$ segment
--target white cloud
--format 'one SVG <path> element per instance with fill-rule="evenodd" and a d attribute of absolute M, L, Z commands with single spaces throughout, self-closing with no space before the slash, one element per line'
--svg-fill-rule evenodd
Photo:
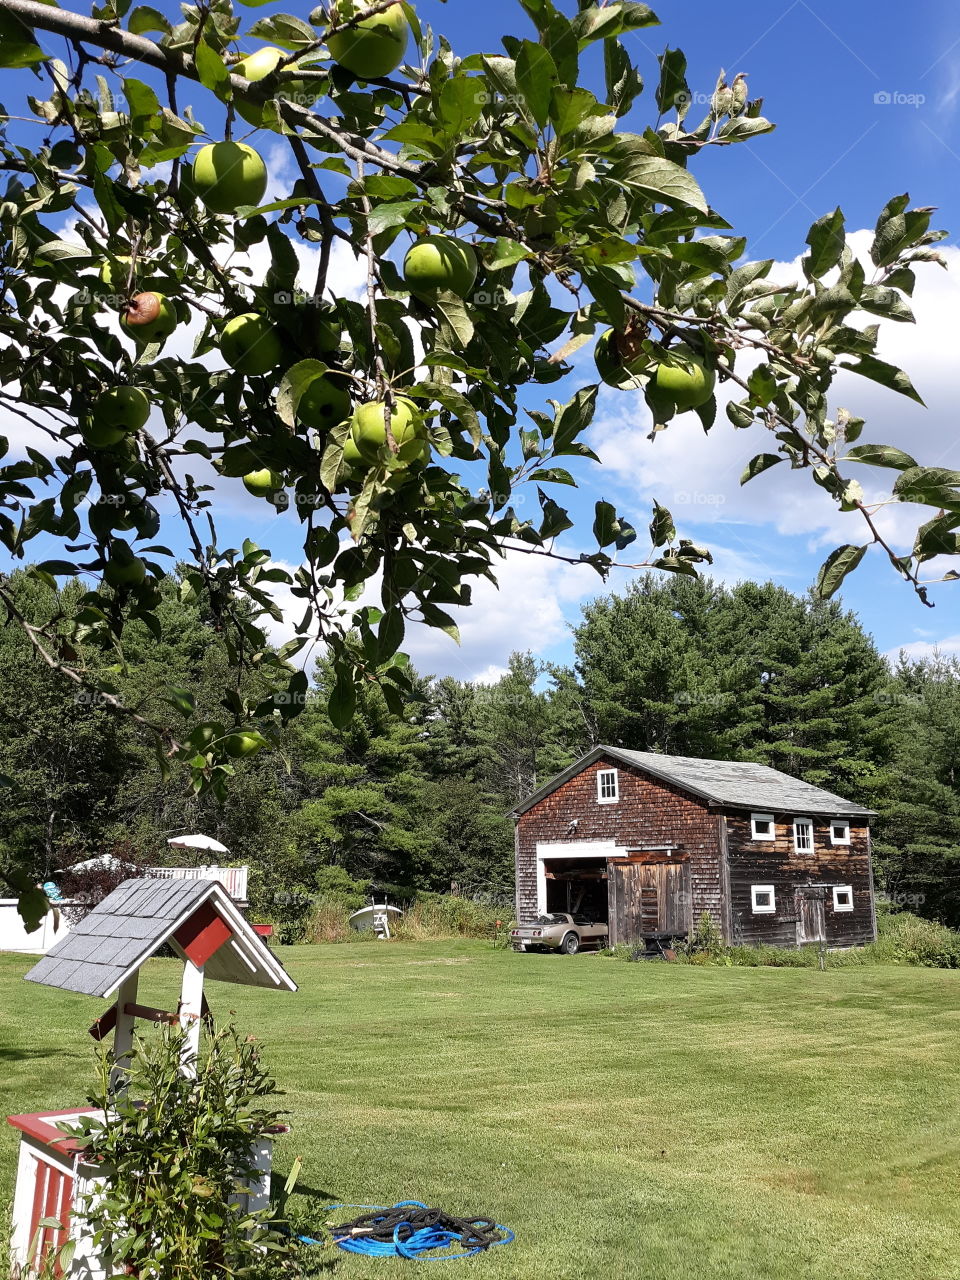
<path fill-rule="evenodd" d="M 952 635 L 934 641 L 920 640 L 909 642 L 890 649 L 884 655 L 889 661 L 894 662 L 901 656 L 911 660 L 916 660 L 928 658 L 949 657 L 960 655 L 960 635 Z"/>

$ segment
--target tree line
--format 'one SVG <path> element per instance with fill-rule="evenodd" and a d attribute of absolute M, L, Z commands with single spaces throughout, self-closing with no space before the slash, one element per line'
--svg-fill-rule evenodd
<path fill-rule="evenodd" d="M 395 886 L 397 891 L 450 891 L 507 904 L 513 891 L 511 807 L 597 742 L 684 755 L 760 761 L 876 809 L 874 847 L 879 890 L 925 915 L 960 924 L 960 661 L 945 657 L 887 663 L 856 618 L 838 603 L 799 596 L 773 584 L 726 587 L 709 580 L 646 577 L 586 605 L 573 629 L 573 664 L 547 667 L 529 654 L 514 654 L 500 679 L 484 685 L 408 671 L 414 695 L 402 717 L 390 709 L 376 683 L 361 689 L 353 721 L 337 729 L 326 712 L 335 672 L 321 657 L 294 694 L 268 663 L 233 668 L 217 616 L 196 593 L 165 583 L 154 630 L 133 622 L 124 629 L 123 662 L 112 652 L 95 675 L 122 703 L 150 720 L 178 687 L 192 691 L 189 715 L 220 733 L 248 714 L 282 724 L 279 748 L 238 759 L 223 799 L 197 785 L 188 760 L 158 761 L 154 741 L 136 722 L 43 663 L 19 626 L 0 627 L 0 871 L 25 870 L 39 881 L 54 879 L 71 864 L 104 852 L 137 864 L 167 864 L 187 856 L 167 849 L 167 837 L 193 829 L 218 838 L 251 870 L 251 901 L 260 915 L 293 922 L 315 896 L 356 881 Z M 39 625 L 47 623 L 52 606 L 48 590 L 22 571 L 9 581 L 20 611 Z M 67 587 L 55 607 L 68 616 L 80 600 L 81 588 Z"/>

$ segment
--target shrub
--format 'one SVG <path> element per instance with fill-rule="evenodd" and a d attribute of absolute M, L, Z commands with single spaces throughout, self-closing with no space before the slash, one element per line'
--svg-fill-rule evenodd
<path fill-rule="evenodd" d="M 318 898 L 314 903 L 304 929 L 303 940 L 308 943 L 332 943 L 357 940 L 359 934 L 349 925 L 349 916 L 355 908 L 347 905 L 339 898 L 324 895 Z"/>
<path fill-rule="evenodd" d="M 195 1078 L 182 1075 L 181 1064 L 184 1032 L 166 1026 L 150 1043 L 138 1036 L 120 1090 L 110 1087 L 108 1057 L 102 1057 L 99 1089 L 90 1101 L 103 1112 L 102 1118 L 86 1117 L 67 1128 L 104 1172 L 107 1194 L 93 1194 L 79 1208 L 109 1276 L 131 1274 L 143 1280 L 222 1280 L 242 1276 L 249 1280 L 266 1280 L 280 1275 L 282 1257 L 292 1252 L 291 1238 L 274 1219 L 272 1209 L 250 1212 L 236 1194 L 254 1178 L 253 1146 L 275 1126 L 282 1114 L 276 1107 L 277 1086 L 261 1065 L 254 1039 L 240 1037 L 233 1027 L 203 1033 Z"/>
<path fill-rule="evenodd" d="M 883 911 L 878 914 L 878 939 L 871 949 L 876 954 L 878 961 L 914 965 L 922 967 L 960 968 L 960 934 L 936 922 L 919 917 L 909 912 Z"/>

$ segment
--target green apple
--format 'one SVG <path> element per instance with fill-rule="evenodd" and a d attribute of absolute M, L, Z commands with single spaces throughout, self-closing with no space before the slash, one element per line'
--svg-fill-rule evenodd
<path fill-rule="evenodd" d="M 252 82 L 260 81 L 273 72 L 281 60 L 287 56 L 286 52 L 276 47 L 266 46 L 243 58 L 232 68 L 233 72 Z M 316 100 L 318 94 L 306 81 L 289 79 L 283 82 L 279 88 L 276 96 L 307 108 L 311 107 Z M 246 122 L 257 128 L 264 124 L 264 103 L 248 102 L 238 97 L 234 99 L 236 110 Z"/>
<path fill-rule="evenodd" d="M 653 373 L 649 358 L 645 352 L 641 352 L 625 361 L 620 346 L 621 335 L 609 328 L 598 340 L 594 354 L 596 366 L 602 380 L 608 385 L 624 389 L 635 389 L 642 385 L 641 375 Z"/>
<path fill-rule="evenodd" d="M 361 79 L 374 79 L 388 75 L 400 65 L 406 48 L 409 29 L 401 4 L 397 3 L 384 11 L 367 17 L 355 26 L 331 36 L 327 42 L 328 50 L 335 61 Z"/>
<path fill-rule="evenodd" d="M 265 374 L 278 365 L 283 357 L 283 345 L 278 332 L 267 318 L 252 312 L 237 316 L 228 321 L 221 332 L 220 349 L 224 359 L 230 367 L 247 375 Z"/>
<path fill-rule="evenodd" d="M 268 468 L 262 468 L 250 472 L 243 476 L 243 483 L 248 492 L 257 497 L 269 497 L 283 487 L 283 479 L 278 473 Z"/>
<path fill-rule="evenodd" d="M 224 743 L 227 754 L 235 758 L 242 758 L 253 754 L 261 749 L 265 744 L 265 740 L 258 731 L 242 731 L 228 735 Z"/>
<path fill-rule="evenodd" d="M 376 461 L 379 452 L 387 443 L 385 419 L 385 401 L 371 401 L 358 406 L 351 418 L 351 435 L 360 454 L 368 461 Z M 400 450 L 400 456 L 411 462 L 419 451 L 415 448 L 404 448 L 413 442 L 426 440 L 426 429 L 422 417 L 415 403 L 406 397 L 400 396 L 395 399 L 390 416 L 391 432 Z"/>
<path fill-rule="evenodd" d="M 311 327 L 314 347 L 317 353 L 322 356 L 334 355 L 340 350 L 341 342 L 341 327 L 336 312 L 331 308 L 325 307 L 318 310 Z"/>
<path fill-rule="evenodd" d="M 109 557 L 104 570 L 104 577 L 109 584 L 116 588 L 141 585 L 144 581 L 146 576 L 146 567 L 142 559 L 136 556 L 126 542 L 118 540 L 111 545 Z"/>
<path fill-rule="evenodd" d="M 198 197 L 211 212 L 222 214 L 234 214 L 241 206 L 254 206 L 260 203 L 267 186 L 267 169 L 259 153 L 247 144 L 224 141 L 203 146 L 194 159 L 191 174 L 191 187 Z"/>
<path fill-rule="evenodd" d="M 127 434 L 138 431 L 147 421 L 150 411 L 149 399 L 139 387 L 121 386 L 109 389 L 98 397 L 91 410 L 91 426 L 104 445 L 119 443 Z M 97 444 L 89 430 L 86 434 L 89 443 Z"/>
<path fill-rule="evenodd" d="M 417 240 L 406 253 L 403 265 L 404 280 L 416 296 L 430 301 L 434 300 L 439 292 L 451 292 L 464 299 L 473 288 L 477 273 L 477 257 L 471 245 L 455 237 L 440 235 L 428 235 Z"/>
<path fill-rule="evenodd" d="M 144 271 L 149 271 L 151 262 L 138 257 L 132 286 L 128 289 L 131 258 L 127 254 L 114 259 L 108 259 L 101 266 L 98 278 L 108 292 L 126 297 L 128 292 L 145 291 L 153 289 L 153 285 L 143 278 Z"/>
<path fill-rule="evenodd" d="M 666 359 L 659 364 L 656 375 L 657 390 L 672 401 L 679 412 L 697 408 L 709 400 L 713 393 L 715 384 L 715 372 L 704 365 L 703 359 L 684 344 L 670 350 Z"/>
<path fill-rule="evenodd" d="M 348 434 L 344 443 L 343 450 L 343 459 L 345 464 L 351 469 L 365 469 L 368 465 L 367 461 L 354 440 L 352 434 Z"/>
<path fill-rule="evenodd" d="M 310 382 L 299 401 L 297 409 L 297 418 L 305 427 L 326 431 L 343 421 L 351 414 L 352 402 L 346 386 L 342 380 L 325 375 L 316 378 Z"/>
<path fill-rule="evenodd" d="M 178 321 L 177 313 L 172 303 L 161 293 L 152 291 L 135 294 L 125 306 L 121 318 L 121 328 L 140 345 L 163 342 L 176 328 Z"/>

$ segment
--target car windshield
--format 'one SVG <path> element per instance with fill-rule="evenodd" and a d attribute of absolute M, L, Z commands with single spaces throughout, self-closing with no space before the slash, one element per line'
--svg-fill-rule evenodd
<path fill-rule="evenodd" d="M 564 915 L 558 914 L 549 914 L 545 915 L 540 915 L 535 922 L 540 925 L 550 925 L 566 923 L 568 918 Z"/>

